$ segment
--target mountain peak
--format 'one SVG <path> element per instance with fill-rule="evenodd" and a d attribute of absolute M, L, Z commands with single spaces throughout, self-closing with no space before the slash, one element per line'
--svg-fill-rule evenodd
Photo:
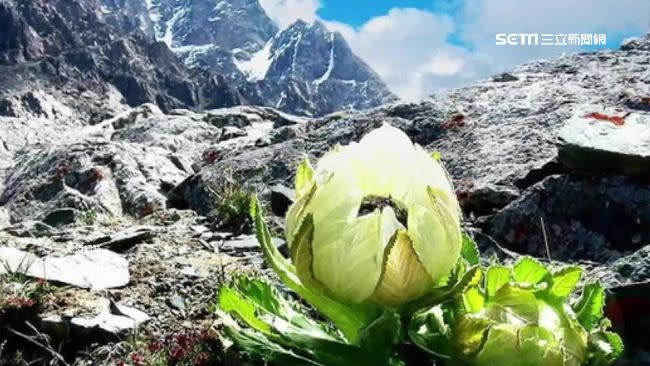
<path fill-rule="evenodd" d="M 319 20 L 315 20 L 311 22 L 308 22 L 302 19 L 298 19 L 292 23 L 283 30 L 283 32 L 306 32 L 311 31 L 322 32 L 324 33 L 329 31 L 325 25 Z"/>
<path fill-rule="evenodd" d="M 232 84 L 237 85 L 248 103 L 275 107 L 291 113 L 318 116 L 344 109 L 373 107 L 396 99 L 373 70 L 353 53 L 342 36 L 329 31 L 321 21 L 308 22 L 300 18 L 282 30 L 271 20 L 257 0 L 219 0 L 210 2 L 203 0 L 121 0 L 123 8 L 130 4 L 130 9 L 142 9 L 142 3 L 147 3 L 145 13 L 130 14 L 131 18 L 148 18 L 153 24 L 157 40 L 164 41 L 189 67 L 206 69 L 226 76 Z M 117 0 L 101 0 L 106 7 L 119 8 Z"/>

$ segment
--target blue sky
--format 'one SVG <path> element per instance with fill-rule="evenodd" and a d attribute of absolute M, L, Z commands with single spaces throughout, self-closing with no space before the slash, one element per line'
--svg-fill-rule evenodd
<path fill-rule="evenodd" d="M 605 33 L 607 37 L 606 49 L 617 49 L 625 38 L 646 34 L 650 25 L 650 0 L 392 0 L 259 0 L 267 11 L 283 28 L 299 18 L 308 21 L 320 20 L 331 30 L 340 32 L 346 39 L 355 53 L 370 65 L 396 94 L 407 100 L 420 100 L 432 94 L 441 93 L 448 89 L 462 86 L 498 73 L 507 71 L 524 62 L 555 57 L 561 54 L 592 50 L 604 47 L 586 46 L 533 46 L 527 47 L 495 46 L 496 33 Z"/>
<path fill-rule="evenodd" d="M 411 8 L 420 9 L 438 14 L 444 14 L 453 17 L 458 13 L 458 2 L 447 0 L 401 0 L 397 1 L 393 0 L 323 0 L 317 14 L 321 19 L 345 23 L 353 27 L 360 27 L 371 19 L 388 13 L 392 8 Z M 461 45 L 469 48 L 472 46 L 464 44 L 460 38 L 460 35 L 454 33 L 447 38 L 451 43 Z"/>
<path fill-rule="evenodd" d="M 360 26 L 374 17 L 388 13 L 390 9 L 397 7 L 408 8 L 410 7 L 430 10 L 434 10 L 434 3 L 430 0 L 399 0 L 401 1 L 389 0 L 326 0 L 322 2 L 322 6 L 317 12 L 323 19 L 339 21 L 354 26 Z"/>
<path fill-rule="evenodd" d="M 373 18 L 386 14 L 393 8 L 413 8 L 420 9 L 434 13 L 454 17 L 461 11 L 458 5 L 462 2 L 446 0 L 401 0 L 397 1 L 393 0 L 324 0 L 320 2 L 320 7 L 317 11 L 317 15 L 322 19 L 345 23 L 353 27 L 360 27 Z M 583 47 L 587 50 L 592 50 L 605 48 L 610 49 L 618 48 L 623 40 L 632 36 L 638 35 L 637 31 L 630 29 L 629 31 L 617 32 L 608 32 L 608 43 L 606 47 L 599 46 Z M 472 47 L 461 39 L 461 35 L 454 31 L 448 38 L 450 43 L 459 45 L 468 48 Z M 607 30 L 607 24 L 603 24 L 603 31 Z M 612 6 L 616 6 L 616 0 L 612 0 Z M 642 3 L 645 0 L 637 0 Z M 578 32 L 580 30 L 576 29 L 574 31 Z M 648 13 L 650 23 L 650 12 L 649 15 Z"/>

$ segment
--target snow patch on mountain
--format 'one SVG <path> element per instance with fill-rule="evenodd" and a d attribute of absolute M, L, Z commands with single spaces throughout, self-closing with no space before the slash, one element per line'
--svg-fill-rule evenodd
<path fill-rule="evenodd" d="M 149 18 L 155 23 L 159 21 L 161 17 L 161 15 L 157 8 L 155 7 L 153 1 L 155 0 L 145 0 L 145 4 L 148 14 Z"/>
<path fill-rule="evenodd" d="M 327 70 L 326 71 L 321 77 L 314 81 L 314 84 L 317 86 L 321 84 L 325 81 L 329 79 L 332 73 L 334 66 L 335 45 L 334 40 L 335 33 L 331 33 L 330 36 L 330 42 L 331 46 L 330 51 L 330 57 Z"/>
<path fill-rule="evenodd" d="M 161 40 L 169 46 L 172 50 L 174 46 L 174 27 L 177 22 L 190 10 L 186 8 L 181 8 L 174 12 L 173 16 L 166 22 L 165 32 Z"/>
<path fill-rule="evenodd" d="M 264 79 L 273 61 L 273 56 L 271 51 L 273 44 L 273 40 L 271 40 L 259 51 L 251 55 L 250 60 L 239 60 L 235 57 L 233 57 L 234 62 L 238 69 L 245 75 L 246 75 L 249 82 L 255 82 Z"/>

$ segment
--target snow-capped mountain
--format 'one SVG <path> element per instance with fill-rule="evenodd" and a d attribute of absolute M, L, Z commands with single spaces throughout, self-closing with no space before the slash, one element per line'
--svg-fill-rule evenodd
<path fill-rule="evenodd" d="M 340 34 L 328 31 L 321 22 L 309 24 L 299 20 L 282 31 L 267 15 L 258 0 L 101 0 L 106 18 L 115 20 L 129 18 L 131 24 L 118 24 L 124 29 L 143 32 L 152 38 L 164 42 L 190 67 L 206 69 L 226 76 L 227 80 L 237 86 L 248 103 L 272 106 L 292 113 L 317 116 L 344 109 L 361 109 L 377 106 L 397 99 L 369 66 L 354 54 Z"/>
<path fill-rule="evenodd" d="M 98 122 L 128 107 L 150 102 L 155 103 L 162 109 L 187 108 L 201 109 L 231 106 L 242 102 L 239 93 L 227 83 L 223 76 L 206 71 L 188 69 L 162 42 L 155 42 L 141 31 L 147 28 L 136 18 L 113 16 L 105 17 L 109 12 L 96 0 L 0 0 L 0 116 L 43 118 L 58 122 L 71 121 L 77 123 Z"/>

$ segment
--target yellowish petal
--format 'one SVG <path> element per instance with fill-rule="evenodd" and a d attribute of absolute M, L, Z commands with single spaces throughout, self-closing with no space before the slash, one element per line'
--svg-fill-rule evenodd
<path fill-rule="evenodd" d="M 384 305 L 396 307 L 400 305 L 416 299 L 428 292 L 434 285 L 433 281 L 423 266 L 419 261 L 412 247 L 411 242 L 405 230 L 398 230 L 392 246 L 387 249 L 388 253 L 383 275 L 380 283 L 373 296 L 373 300 L 377 303 Z"/>
<path fill-rule="evenodd" d="M 413 205 L 409 210 L 408 225 L 408 234 L 412 241 L 414 250 L 420 260 L 433 280 L 437 282 L 449 274 L 457 262 L 461 244 L 461 237 L 460 228 L 455 217 L 456 213 L 442 202 L 437 202 L 433 210 L 430 206 Z"/>

